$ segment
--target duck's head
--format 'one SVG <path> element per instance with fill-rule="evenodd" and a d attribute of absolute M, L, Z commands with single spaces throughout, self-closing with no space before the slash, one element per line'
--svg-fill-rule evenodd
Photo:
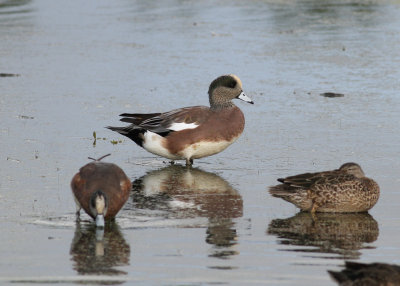
<path fill-rule="evenodd" d="M 229 75 L 224 75 L 219 77 L 212 81 L 210 85 L 208 93 L 209 97 L 210 105 L 212 109 L 224 108 L 233 106 L 232 99 L 237 98 L 249 103 L 254 104 L 254 102 L 243 92 L 242 87 L 242 83 L 240 79 L 235 75 L 231 74 Z"/>
<path fill-rule="evenodd" d="M 107 196 L 100 190 L 99 190 L 95 192 L 94 192 L 90 200 L 90 210 L 96 222 L 96 226 L 101 228 L 105 226 L 105 222 L 104 217 L 105 217 L 107 212 L 108 204 Z"/>
<path fill-rule="evenodd" d="M 361 167 L 357 163 L 351 162 L 350 162 L 343 164 L 339 169 L 339 170 L 355 176 L 355 177 L 360 178 L 365 177 L 365 175 Z"/>

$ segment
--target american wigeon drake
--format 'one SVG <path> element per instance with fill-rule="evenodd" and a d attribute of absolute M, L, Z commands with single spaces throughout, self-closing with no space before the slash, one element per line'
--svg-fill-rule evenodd
<path fill-rule="evenodd" d="M 131 123 L 131 125 L 124 127 L 106 127 L 131 139 L 138 145 L 152 153 L 173 160 L 186 160 L 186 165 L 191 166 L 194 159 L 200 158 L 216 154 L 224 150 L 230 145 L 240 136 L 243 131 L 245 123 L 245 119 L 241 110 L 233 104 L 232 99 L 236 98 L 253 104 L 252 100 L 243 93 L 241 80 L 235 75 L 223 75 L 214 80 L 210 85 L 208 93 L 209 97 L 210 107 L 202 106 L 185 107 L 162 113 L 140 114 L 121 114 L 122 118 L 121 121 Z"/>
<path fill-rule="evenodd" d="M 319 212 L 365 212 L 372 208 L 378 200 L 380 192 L 378 184 L 372 179 L 365 177 L 364 172 L 358 164 L 354 163 L 345 163 L 337 170 L 314 173 L 307 173 L 278 179 L 282 184 L 270 187 L 269 191 L 272 196 L 281 198 L 295 205 L 304 211 Z"/>
<path fill-rule="evenodd" d="M 330 275 L 339 285 L 344 286 L 400 286 L 400 265 L 381 263 L 370 263 L 370 264 L 347 261 L 345 263 L 345 269 L 340 272 L 332 271 L 327 270 Z"/>
<path fill-rule="evenodd" d="M 113 219 L 128 199 L 131 188 L 131 182 L 122 169 L 113 163 L 99 162 L 106 156 L 104 156 L 96 160 L 89 157 L 94 161 L 83 166 L 73 178 L 71 182 L 71 186 L 77 207 L 77 215 L 79 218 L 80 209 L 83 208 L 87 214 L 96 220 L 96 225 L 100 227 L 104 227 L 104 219 Z"/>

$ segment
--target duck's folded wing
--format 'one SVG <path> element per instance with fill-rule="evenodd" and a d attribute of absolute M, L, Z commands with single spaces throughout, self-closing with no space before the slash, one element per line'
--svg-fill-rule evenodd
<path fill-rule="evenodd" d="M 328 185 L 332 186 L 335 185 L 346 184 L 351 181 L 359 181 L 354 175 L 345 173 L 343 172 L 329 172 L 329 173 L 315 181 L 314 185 Z"/>
<path fill-rule="evenodd" d="M 288 177 L 278 179 L 279 182 L 289 185 L 293 187 L 311 188 L 313 186 L 317 184 L 333 184 L 342 182 L 354 179 L 354 176 L 346 173 L 335 170 L 331 171 L 312 173 L 306 173 Z"/>
<path fill-rule="evenodd" d="M 305 173 L 284 178 L 279 178 L 278 181 L 285 184 L 289 185 L 293 187 L 297 187 L 308 188 L 314 184 L 317 180 L 321 179 L 321 174 L 322 176 L 323 172 L 318 172 L 320 173 Z"/>
<path fill-rule="evenodd" d="M 146 120 L 160 115 L 161 113 L 142 114 L 138 113 L 134 114 L 126 113 L 124 113 L 119 115 L 123 118 L 121 118 L 120 121 L 130 123 L 137 125 L 138 125 L 144 121 Z"/>
<path fill-rule="evenodd" d="M 207 119 L 209 115 L 209 108 L 204 106 L 196 106 L 190 107 L 177 109 L 167 112 L 163 113 L 145 114 L 123 114 L 120 116 L 125 116 L 121 121 L 133 123 L 134 126 L 131 126 L 131 128 L 138 128 L 148 130 L 157 134 L 164 135 L 174 131 L 179 131 L 187 129 L 192 129 L 197 127 Z"/>

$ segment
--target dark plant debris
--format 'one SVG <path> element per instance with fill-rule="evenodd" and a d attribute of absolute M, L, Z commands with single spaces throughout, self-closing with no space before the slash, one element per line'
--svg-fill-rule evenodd
<path fill-rule="evenodd" d="M 344 97 L 344 94 L 331 92 L 324 92 L 326 93 L 322 93 L 319 95 L 330 98 L 340 97 Z"/>
<path fill-rule="evenodd" d="M 6 73 L 0 73 L 0 77 L 19 77 L 20 75 L 21 74 Z"/>

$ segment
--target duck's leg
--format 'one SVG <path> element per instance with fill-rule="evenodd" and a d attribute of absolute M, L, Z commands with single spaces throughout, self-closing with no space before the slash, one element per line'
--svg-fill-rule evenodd
<path fill-rule="evenodd" d="M 315 195 L 315 194 L 312 190 L 308 189 L 307 191 L 307 195 L 308 199 L 310 199 L 312 203 L 311 208 L 309 210 L 313 217 L 319 206 L 320 206 L 317 201 L 318 199 Z"/>
<path fill-rule="evenodd" d="M 193 163 L 193 159 L 191 158 L 186 158 L 186 165 L 187 167 L 191 167 Z"/>
<path fill-rule="evenodd" d="M 311 214 L 315 214 L 315 213 L 317 210 L 319 206 L 317 203 L 317 202 L 314 201 L 311 209 Z"/>
<path fill-rule="evenodd" d="M 310 211 L 313 222 L 313 225 L 317 220 L 316 212 L 319 207 L 318 203 L 317 202 L 313 200 L 313 202 L 312 207 Z"/>
<path fill-rule="evenodd" d="M 311 213 L 313 214 L 317 211 L 319 207 L 323 206 L 325 204 L 325 200 L 320 196 L 318 195 L 318 191 L 317 191 L 309 189 L 307 191 L 307 195 L 308 199 L 310 199 L 312 203 L 310 210 Z"/>
<path fill-rule="evenodd" d="M 74 196 L 74 198 L 76 205 L 76 211 L 75 213 L 76 217 L 76 221 L 79 222 L 80 220 L 80 214 L 81 206 L 77 199 Z"/>
<path fill-rule="evenodd" d="M 313 193 L 315 194 L 313 198 L 312 199 L 312 206 L 310 211 L 313 216 L 314 217 L 315 217 L 315 213 L 322 207 L 326 205 L 327 201 L 324 197 L 320 196 L 318 196 L 318 191 L 317 193 Z"/>

